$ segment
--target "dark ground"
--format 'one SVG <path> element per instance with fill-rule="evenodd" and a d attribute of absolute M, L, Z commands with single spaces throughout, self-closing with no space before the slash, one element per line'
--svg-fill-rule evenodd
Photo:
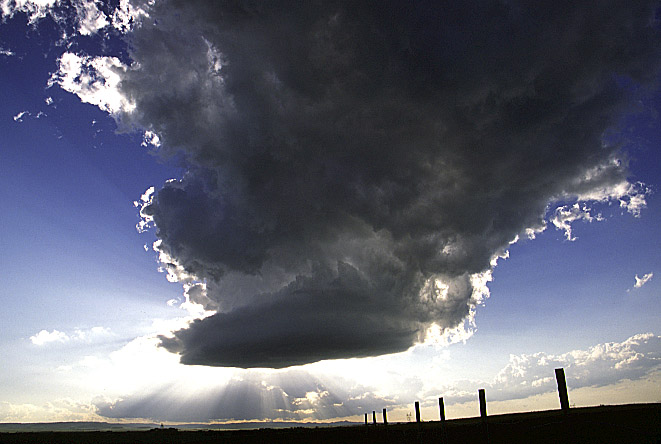
<path fill-rule="evenodd" d="M 221 431 L 179 431 L 172 429 L 144 431 L 100 432 L 38 432 L 0 433 L 0 443 L 65 443 L 69 444 L 86 443 L 155 443 L 164 444 L 187 443 L 226 443 L 231 444 L 256 443 L 273 444 L 326 443 L 348 444 L 373 443 L 410 443 L 414 444 L 429 443 L 449 444 L 460 443 L 480 444 L 519 443 L 604 443 L 661 444 L 661 403 L 617 406 L 608 406 L 571 409 L 567 415 L 558 410 L 489 416 L 486 424 L 478 418 L 471 418 L 447 421 L 444 428 L 440 422 L 408 423 L 336 427 L 269 429 Z"/>

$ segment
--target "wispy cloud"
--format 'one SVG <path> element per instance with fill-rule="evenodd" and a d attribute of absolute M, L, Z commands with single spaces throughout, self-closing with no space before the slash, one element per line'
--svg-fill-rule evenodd
<path fill-rule="evenodd" d="M 600 215 L 593 216 L 591 213 L 591 209 L 586 206 L 576 203 L 570 206 L 568 205 L 556 208 L 550 220 L 557 229 L 564 230 L 566 239 L 569 241 L 575 241 L 576 237 L 572 233 L 572 225 L 575 221 L 582 220 L 588 222 L 604 220 Z"/>
<path fill-rule="evenodd" d="M 25 110 L 26 111 L 22 111 L 13 116 L 13 120 L 16 122 L 21 122 L 23 121 L 23 117 L 27 115 L 28 116 L 32 114 L 29 111 Z"/>
<path fill-rule="evenodd" d="M 646 274 L 645 274 L 641 277 L 640 278 L 637 274 L 635 277 L 635 281 L 634 288 L 640 288 L 648 282 L 653 278 L 653 273 L 651 272 Z"/>

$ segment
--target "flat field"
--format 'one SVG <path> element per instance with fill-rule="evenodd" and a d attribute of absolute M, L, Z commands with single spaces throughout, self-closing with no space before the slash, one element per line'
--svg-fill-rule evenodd
<path fill-rule="evenodd" d="M 576 443 L 661 444 L 661 403 L 574 408 L 565 414 L 558 410 L 488 416 L 486 423 L 479 418 L 450 420 L 442 424 L 437 421 L 417 423 L 405 423 L 312 428 L 298 427 L 279 429 L 184 431 L 173 429 L 158 429 L 146 431 L 30 432 L 0 433 L 0 443 L 36 443 L 53 444 L 154 443 L 165 444 L 188 443 L 268 444 L 331 443 L 337 444 L 386 443 L 441 444 L 468 443 L 472 444 L 529 443 L 539 444 L 552 443 Z"/>

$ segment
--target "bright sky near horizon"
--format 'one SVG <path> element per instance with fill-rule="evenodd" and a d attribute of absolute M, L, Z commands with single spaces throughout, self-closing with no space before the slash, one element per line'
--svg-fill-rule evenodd
<path fill-rule="evenodd" d="M 391 421 L 404 421 L 415 400 L 421 401 L 424 419 L 437 419 L 437 398 L 443 395 L 448 417 L 477 416 L 477 389 L 485 387 L 490 413 L 557 408 L 553 369 L 564 366 L 573 405 L 661 402 L 661 90 L 660 4 L 646 1 L 586 1 L 536 8 L 517 1 L 464 2 L 461 6 L 434 1 L 334 2 L 172 1 L 0 0 L 0 301 L 0 423 L 76 420 L 186 422 L 258 420 L 362 420 L 363 413 L 388 408 Z"/>

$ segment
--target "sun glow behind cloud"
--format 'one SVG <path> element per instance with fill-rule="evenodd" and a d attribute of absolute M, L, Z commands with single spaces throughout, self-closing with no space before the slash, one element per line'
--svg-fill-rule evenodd
<path fill-rule="evenodd" d="M 242 370 L 238 369 L 181 365 L 174 355 L 160 348 L 155 334 L 135 339 L 105 358 L 86 357 L 72 367 L 57 370 L 61 376 L 71 375 L 84 390 L 93 393 L 102 390 L 104 395 L 95 397 L 92 407 L 86 407 L 101 417 L 127 420 L 146 419 L 175 422 L 187 421 L 314 420 L 362 419 L 362 413 L 387 407 L 392 421 L 405 421 L 405 414 L 415 400 L 422 400 L 423 410 L 433 406 L 439 396 L 443 396 L 453 417 L 463 411 L 463 403 L 473 404 L 477 387 L 486 388 L 491 402 L 529 398 L 555 392 L 553 369 L 559 367 L 566 369 L 571 390 L 612 384 L 618 381 L 643 381 L 661 371 L 660 337 L 649 333 L 636 335 L 620 343 L 599 344 L 586 350 L 575 350 L 557 355 L 542 352 L 530 355 L 510 355 L 509 364 L 490 380 L 465 379 L 447 368 L 455 349 L 451 346 L 419 345 L 403 353 L 372 358 L 324 361 L 295 368 L 277 370 L 265 369 Z M 158 325 L 158 331 L 171 330 L 182 326 L 169 323 Z M 417 374 L 411 374 L 411 368 L 418 368 Z"/>

